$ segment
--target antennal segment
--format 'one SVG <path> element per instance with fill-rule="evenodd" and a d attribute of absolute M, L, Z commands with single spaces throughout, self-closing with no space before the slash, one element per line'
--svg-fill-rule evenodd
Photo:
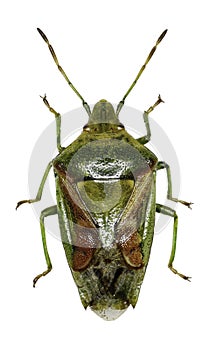
<path fill-rule="evenodd" d="M 157 40 L 155 45 L 150 52 L 145 62 L 140 69 L 135 79 L 120 102 L 119 103 L 117 107 L 116 114 L 119 115 L 119 113 L 124 104 L 125 100 L 137 82 L 141 75 L 145 69 L 148 63 L 151 59 L 157 48 L 157 47 L 162 40 L 166 34 L 167 32 L 167 28 L 159 37 Z"/>
<path fill-rule="evenodd" d="M 82 101 L 83 105 L 89 116 L 91 115 L 91 113 L 90 108 L 88 104 L 81 95 L 71 82 L 63 69 L 60 65 L 54 50 L 45 34 L 43 33 L 41 29 L 37 28 L 38 31 L 41 36 L 48 46 L 48 47 L 56 65 L 57 65 L 57 67 L 67 82 L 68 84 L 77 95 Z"/>

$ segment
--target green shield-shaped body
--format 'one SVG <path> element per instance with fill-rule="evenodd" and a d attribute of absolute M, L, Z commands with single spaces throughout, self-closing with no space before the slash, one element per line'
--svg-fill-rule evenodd
<path fill-rule="evenodd" d="M 154 233 L 155 211 L 174 218 L 172 249 L 168 264 L 171 271 L 189 282 L 190 277 L 178 272 L 173 266 L 176 248 L 178 217 L 175 211 L 169 207 L 155 202 L 155 184 L 156 170 L 166 169 L 168 182 L 167 198 L 172 201 L 181 203 L 190 208 L 192 203 L 173 197 L 170 168 L 168 164 L 163 161 L 159 162 L 154 154 L 143 145 L 150 140 L 151 134 L 148 116 L 162 101 L 161 96 L 143 115 L 146 129 L 146 135 L 136 140 L 126 132 L 118 117 L 127 97 L 137 82 L 165 35 L 167 30 L 160 35 L 134 80 L 118 105 L 115 113 L 112 105 L 105 100 L 100 100 L 94 107 L 92 111 L 87 103 L 72 83 L 61 66 L 53 48 L 45 34 L 38 28 L 39 33 L 48 46 L 51 54 L 59 70 L 69 85 L 80 99 L 89 117 L 88 123 L 84 127 L 80 136 L 70 145 L 66 148 L 61 147 L 61 116 L 49 103 L 45 95 L 42 99 L 47 108 L 55 115 L 56 121 L 58 156 L 48 164 L 40 184 L 36 197 L 32 199 L 22 200 L 17 203 L 16 209 L 24 203 L 34 203 L 40 201 L 46 180 L 52 165 L 55 172 L 57 204 L 43 210 L 40 216 L 40 223 L 43 246 L 47 267 L 45 271 L 35 277 L 33 281 L 33 287 L 41 277 L 46 275 L 51 271 L 52 266 L 47 247 L 44 220 L 47 216 L 58 214 L 61 236 L 68 263 L 79 292 L 82 303 L 85 308 L 89 307 L 101 317 L 108 320 L 117 318 L 131 305 L 135 307 L 148 263 Z"/>
<path fill-rule="evenodd" d="M 81 135 L 69 146 L 55 158 L 53 162 L 57 186 L 57 198 L 58 214 L 62 240 L 68 263 L 78 288 L 82 303 L 85 308 L 89 307 L 100 316 L 106 319 L 116 319 L 130 304 L 135 307 L 148 262 L 153 237 L 155 214 L 155 167 L 157 163 L 157 159 L 155 155 L 126 132 L 124 128 L 115 117 L 111 104 L 101 100 L 99 112 L 97 103 L 93 111 L 92 118 L 85 127 Z M 98 116 L 100 123 L 96 120 Z"/>

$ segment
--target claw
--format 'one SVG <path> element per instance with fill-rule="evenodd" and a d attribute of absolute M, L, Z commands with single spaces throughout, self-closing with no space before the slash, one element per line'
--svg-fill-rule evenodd
<path fill-rule="evenodd" d="M 32 200 L 21 200 L 23 201 L 19 201 L 16 206 L 16 210 L 17 210 L 19 206 L 25 203 L 29 203 L 30 205 L 31 201 Z"/>
<path fill-rule="evenodd" d="M 190 209 L 192 209 L 191 205 L 195 203 L 190 202 L 182 201 L 184 200 L 179 200 L 179 202 L 186 206 Z"/>
<path fill-rule="evenodd" d="M 191 277 L 189 277 L 178 272 L 172 265 L 168 265 L 169 269 L 175 274 L 177 274 L 177 275 L 185 280 L 188 280 L 186 281 L 191 282 Z"/>

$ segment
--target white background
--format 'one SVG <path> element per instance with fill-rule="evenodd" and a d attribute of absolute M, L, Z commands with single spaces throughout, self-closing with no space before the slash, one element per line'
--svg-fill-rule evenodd
<path fill-rule="evenodd" d="M 0 67 L 1 101 L 1 225 L 0 266 L 1 298 L 0 302 L 1 334 L 1 349 L 113 349 L 188 349 L 198 347 L 203 350 L 209 349 L 209 242 L 209 144 L 209 64 L 210 60 L 209 39 L 209 13 L 207 1 L 128 1 L 63 1 L 7 1 L 1 7 L 0 21 L 1 31 L 1 63 Z M 138 84 L 126 101 L 128 105 L 142 110 L 150 106 L 160 92 L 166 102 L 153 116 L 167 133 L 176 150 L 180 162 L 182 181 L 180 197 L 195 203 L 192 212 L 181 205 L 176 206 L 179 217 L 179 235 L 175 266 L 183 272 L 192 276 L 192 282 L 188 283 L 173 275 L 166 267 L 170 252 L 172 232 L 172 221 L 162 234 L 155 236 L 151 258 L 138 303 L 135 310 L 130 309 L 116 321 L 110 322 L 103 321 L 90 311 L 85 311 L 80 303 L 79 297 L 66 262 L 61 243 L 48 234 L 48 246 L 54 268 L 50 275 L 39 281 L 36 290 L 32 288 L 32 278 L 45 267 L 38 222 L 31 207 L 26 205 L 15 211 L 16 202 L 27 197 L 27 172 L 31 151 L 39 135 L 53 118 L 43 105 L 39 95 L 46 93 L 53 106 L 62 113 L 80 106 L 78 98 L 69 88 L 57 70 L 46 46 L 36 30 L 39 25 L 50 39 L 63 66 L 80 92 L 90 104 L 104 98 L 117 103 L 122 97 L 158 36 L 167 27 L 168 32 Z"/>

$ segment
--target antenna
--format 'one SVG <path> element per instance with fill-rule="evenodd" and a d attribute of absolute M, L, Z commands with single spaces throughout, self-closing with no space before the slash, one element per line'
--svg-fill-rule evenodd
<path fill-rule="evenodd" d="M 124 104 L 125 100 L 135 85 L 145 69 L 147 65 L 151 59 L 157 48 L 157 47 L 162 40 L 166 34 L 167 33 L 167 29 L 165 30 L 164 30 L 162 34 L 161 34 L 157 40 L 155 45 L 151 50 L 145 62 L 140 69 L 135 79 L 120 102 L 119 103 L 117 107 L 116 112 L 117 116 L 118 116 L 120 111 Z"/>
<path fill-rule="evenodd" d="M 77 95 L 82 101 L 82 103 L 89 116 L 91 115 L 91 111 L 89 106 L 88 104 L 81 95 L 69 79 L 62 67 L 60 65 L 54 50 L 50 43 L 48 39 L 41 29 L 37 28 L 38 31 L 41 36 L 48 46 L 48 47 L 56 65 L 57 65 L 57 67 L 67 82 L 68 84 Z"/>

